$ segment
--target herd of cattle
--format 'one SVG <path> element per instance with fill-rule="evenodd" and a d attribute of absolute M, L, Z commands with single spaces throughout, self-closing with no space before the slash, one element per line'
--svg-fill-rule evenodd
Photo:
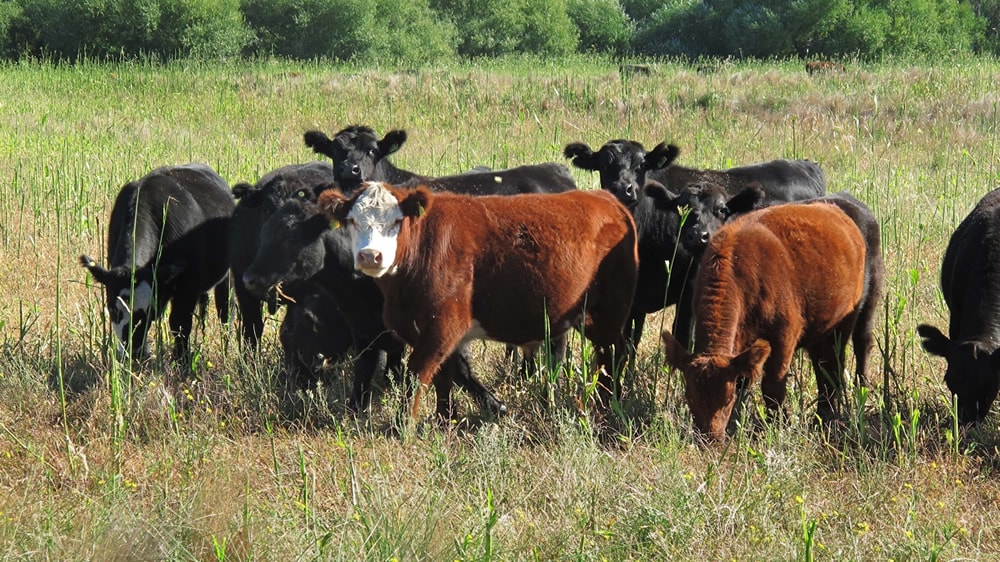
<path fill-rule="evenodd" d="M 578 168 L 599 172 L 602 190 L 579 191 L 567 167 L 554 162 L 497 171 L 479 168 L 454 176 L 428 177 L 395 167 L 388 158 L 406 142 L 406 132 L 395 129 L 381 138 L 369 127 L 351 126 L 330 137 L 316 130 L 305 133 L 305 144 L 332 161 L 289 165 L 232 188 L 215 172 L 202 164 L 161 167 L 120 190 L 110 217 L 106 269 L 85 254 L 80 261 L 106 290 L 106 304 L 122 353 L 138 360 L 147 356 L 147 330 L 169 303 L 174 357 L 186 356 L 194 312 L 213 289 L 219 318 L 227 322 L 230 285 L 238 302 L 243 340 L 250 351 L 260 344 L 264 309 L 287 308 L 279 333 L 287 378 L 300 388 L 314 384 L 325 363 L 353 360 L 353 387 L 346 407 L 357 412 L 370 406 L 373 379 L 390 372 L 406 382 L 414 417 L 424 388 L 435 386 L 437 416 L 453 418 L 452 385 L 464 387 L 487 412 L 503 415 L 507 408 L 471 371 L 467 348 L 474 339 L 492 339 L 524 350 L 529 370 L 534 353 L 548 337 L 558 355 L 568 330 L 578 328 L 595 348 L 599 404 L 606 409 L 619 391 L 621 371 L 634 353 L 648 313 L 675 306 L 673 327 L 662 334 L 666 358 L 684 374 L 686 398 L 697 430 L 721 441 L 741 389 L 759 380 L 766 407 L 780 415 L 793 351 L 805 348 L 814 366 L 818 391 L 817 416 L 836 420 L 843 397 L 847 340 L 852 339 L 858 381 L 863 383 L 884 276 L 878 221 L 868 207 L 847 193 L 828 194 L 820 166 L 807 160 L 777 160 L 719 171 L 687 168 L 675 163 L 680 149 L 662 143 L 648 151 L 634 140 L 612 140 L 596 151 L 581 142 L 567 145 L 563 153 Z M 1000 190 L 988 194 L 954 233 L 943 262 L 942 289 L 952 315 L 949 336 L 928 325 L 917 327 L 927 352 L 947 358 L 946 385 L 958 397 L 959 420 L 967 424 L 985 418 L 1000 386 L 1000 329 L 992 321 L 1000 305 Z M 404 369 L 404 345 L 412 349 Z"/>

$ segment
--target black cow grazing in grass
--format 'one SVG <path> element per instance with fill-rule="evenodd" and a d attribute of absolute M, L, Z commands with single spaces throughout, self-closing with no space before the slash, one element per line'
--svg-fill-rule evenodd
<path fill-rule="evenodd" d="M 174 341 L 174 358 L 182 361 L 187 355 L 194 310 L 199 301 L 206 298 L 208 290 L 215 289 L 216 307 L 221 321 L 228 322 L 228 286 L 225 282 L 229 268 L 228 243 L 230 221 L 235 205 L 229 186 L 215 171 L 201 163 L 157 168 L 139 180 L 128 183 L 119 192 L 111 213 L 108 236 L 108 270 L 86 255 L 80 257 L 81 263 L 106 290 L 106 306 L 123 351 L 138 359 L 148 356 L 147 331 L 169 302 L 171 306 L 169 322 Z"/>
<path fill-rule="evenodd" d="M 925 351 L 947 359 L 945 381 L 950 391 L 957 396 L 959 422 L 969 424 L 982 420 L 987 416 L 1000 388 L 1000 189 L 996 189 L 985 196 L 955 230 L 946 249 L 941 270 L 941 290 L 950 313 L 949 332 L 947 336 L 934 326 L 922 324 L 917 327 Z"/>
<path fill-rule="evenodd" d="M 330 230 L 330 221 L 318 210 L 311 193 L 308 197 L 287 199 L 264 225 L 261 235 L 261 244 L 255 259 L 244 275 L 243 280 L 249 290 L 262 297 L 279 286 L 312 286 L 333 300 L 350 327 L 355 352 L 354 381 L 348 407 L 356 412 L 366 408 L 370 402 L 372 379 L 388 371 L 401 371 L 403 344 L 386 330 L 382 319 L 383 297 L 372 279 L 355 273 L 349 237 L 343 229 Z M 483 409 L 501 415 L 507 410 L 470 372 L 468 362 L 462 353 L 455 353 L 443 369 L 448 371 L 443 380 L 452 380 L 468 389 Z M 447 419 L 455 416 L 449 393 L 441 393 L 438 397 L 437 415 Z"/>
<path fill-rule="evenodd" d="M 649 180 L 660 183 L 673 193 L 679 193 L 688 185 L 707 182 L 722 186 L 732 194 L 750 185 L 758 186 L 770 201 L 793 201 L 820 196 L 825 193 L 825 178 L 817 164 L 804 160 L 777 160 L 719 171 L 693 169 L 673 164 L 681 151 L 675 146 L 662 143 L 647 152 L 640 143 L 629 140 L 611 140 L 595 152 L 584 143 L 573 143 L 565 146 L 564 153 L 578 168 L 599 172 L 601 187 L 613 194 L 632 211 L 639 234 L 640 271 L 630 323 L 629 341 L 636 346 L 641 338 L 646 314 L 658 311 L 667 306 L 676 304 L 673 332 L 683 345 L 689 345 L 692 325 L 690 285 L 697 266 L 697 260 L 678 243 L 681 217 L 676 211 L 659 209 L 642 191 Z"/>
<path fill-rule="evenodd" d="M 374 181 L 409 187 L 424 185 L 433 190 L 476 195 L 508 195 L 520 193 L 557 193 L 577 188 L 569 170 L 561 164 L 549 163 L 519 166 L 503 170 L 493 171 L 480 167 L 468 172 L 451 176 L 429 177 L 398 168 L 386 158 L 399 150 L 408 137 L 404 130 L 392 130 L 380 140 L 370 127 L 352 126 L 335 133 L 333 140 L 320 131 L 309 131 L 304 134 L 304 143 L 319 154 L 328 156 L 334 162 L 335 180 L 340 188 L 349 193 L 366 181 Z"/>
<path fill-rule="evenodd" d="M 663 187 L 650 183 L 646 188 L 647 194 L 656 201 L 658 206 L 675 209 L 686 206 L 688 213 L 681 231 L 680 242 L 687 252 L 699 259 L 716 231 L 729 220 L 767 205 L 762 191 L 756 186 L 749 187 L 733 196 L 719 186 L 712 184 L 698 184 L 687 188 L 678 196 L 670 195 Z M 865 275 L 860 307 L 852 335 L 856 361 L 856 379 L 861 385 L 866 383 L 866 369 L 874 339 L 873 333 L 875 316 L 882 294 L 884 278 L 884 263 L 881 251 L 880 225 L 873 212 L 862 202 L 845 191 L 799 202 L 801 204 L 832 204 L 837 206 L 858 226 L 865 243 Z"/>
<path fill-rule="evenodd" d="M 254 184 L 240 183 L 232 188 L 237 201 L 231 222 L 230 253 L 234 290 L 239 306 L 243 339 L 252 350 L 256 348 L 263 329 L 262 300 L 248 290 L 242 280 L 245 271 L 253 261 L 260 245 L 260 235 L 263 224 L 284 200 L 311 191 L 313 186 L 328 183 L 334 180 L 333 166 L 325 162 L 287 165 L 267 173 Z M 275 302 L 269 303 L 271 314 L 275 312 Z"/>
<path fill-rule="evenodd" d="M 326 375 L 330 368 L 350 358 L 350 351 L 353 341 L 351 330 L 334 300 L 319 290 L 305 291 L 296 297 L 296 302 L 287 305 L 285 315 L 279 329 L 279 340 L 284 351 L 283 359 L 288 387 L 291 391 L 309 389 L 321 378 L 328 385 L 331 381 Z"/>

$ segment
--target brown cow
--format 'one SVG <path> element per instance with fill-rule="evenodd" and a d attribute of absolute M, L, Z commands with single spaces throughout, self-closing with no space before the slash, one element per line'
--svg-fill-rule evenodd
<path fill-rule="evenodd" d="M 695 354 L 690 353 L 666 330 L 662 335 L 668 362 L 683 371 L 686 383 L 686 397 L 695 425 L 712 439 L 722 440 L 735 402 L 738 377 L 747 377 L 751 382 L 760 378 L 765 404 L 771 412 L 780 412 L 786 391 L 786 376 L 796 347 L 805 347 L 813 362 L 819 393 L 817 413 L 824 420 L 835 417 L 842 388 L 846 345 L 858 317 L 865 280 L 865 242 L 856 224 L 838 207 L 831 205 L 780 205 L 745 214 L 721 227 L 713 236 L 700 263 L 694 286 L 694 307 L 696 318 Z"/>
<path fill-rule="evenodd" d="M 356 268 L 375 279 L 385 298 L 383 313 L 385 325 L 412 348 L 408 365 L 419 381 L 410 412 L 416 418 L 422 388 L 434 382 L 439 394 L 450 390 L 450 382 L 433 379 L 443 361 L 463 342 L 484 338 L 525 347 L 536 346 L 546 338 L 546 316 L 552 338 L 564 334 L 572 328 L 583 326 L 583 333 L 594 345 L 600 367 L 600 396 L 605 407 L 615 386 L 612 374 L 626 352 L 622 331 L 631 306 L 638 265 L 635 225 L 628 210 L 611 195 L 601 192 L 575 192 L 482 197 L 432 192 L 422 186 L 412 191 L 369 181 L 349 199 L 334 189 L 321 194 L 320 206 L 331 220 L 341 222 L 350 234 Z"/>

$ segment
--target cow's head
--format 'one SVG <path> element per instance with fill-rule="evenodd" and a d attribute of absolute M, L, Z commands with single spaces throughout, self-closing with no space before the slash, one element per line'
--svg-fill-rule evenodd
<path fill-rule="evenodd" d="M 158 312 L 163 303 L 158 302 L 156 289 L 170 283 L 184 268 L 183 264 L 177 263 L 161 266 L 158 271 L 159 275 L 155 282 L 153 271 L 150 267 L 145 267 L 133 272 L 129 267 L 104 268 L 87 255 L 80 255 L 81 265 L 88 269 L 95 281 L 104 285 L 106 306 L 114 330 L 119 342 L 119 353 L 125 354 L 131 351 L 132 357 L 138 360 L 144 359 L 149 355 L 146 339 L 150 324 L 158 318 Z"/>
<path fill-rule="evenodd" d="M 256 256 L 244 273 L 242 281 L 251 292 L 261 298 L 269 296 L 279 283 L 293 283 L 307 280 L 323 268 L 326 250 L 321 236 L 331 227 L 329 221 L 319 210 L 316 204 L 316 194 L 333 188 L 331 184 L 311 189 L 298 190 L 293 196 L 282 201 L 264 223 L 261 229 L 260 242 Z"/>
<path fill-rule="evenodd" d="M 645 194 L 653 200 L 655 206 L 661 210 L 684 213 L 679 239 L 684 248 L 694 256 L 701 256 L 715 231 L 731 218 L 758 208 L 764 197 L 764 193 L 759 186 L 753 185 L 743 189 L 735 195 L 731 195 L 720 185 L 704 182 L 686 185 L 679 194 L 673 194 L 658 182 L 648 181 L 644 187 Z"/>
<path fill-rule="evenodd" d="M 419 219 L 430 207 L 432 199 L 430 191 L 423 186 L 413 190 L 396 189 L 385 184 L 368 182 L 349 199 L 335 190 L 321 194 L 319 203 L 329 219 L 342 225 L 350 236 L 356 269 L 371 277 L 377 278 L 394 273 L 398 264 L 399 239 L 403 231 L 404 222 L 408 219 Z"/>
<path fill-rule="evenodd" d="M 764 363 L 770 353 L 770 346 L 765 340 L 757 340 L 750 347 L 734 356 L 695 354 L 689 352 L 667 330 L 662 335 L 667 361 L 674 367 L 682 371 L 685 381 L 685 395 L 696 428 L 713 440 L 720 441 L 725 439 L 726 428 L 737 397 L 737 379 L 744 376 L 752 381 L 760 379 Z"/>
<path fill-rule="evenodd" d="M 380 141 L 372 128 L 364 126 L 351 126 L 340 131 L 331 139 L 325 134 L 319 131 L 307 131 L 304 135 L 304 142 L 317 153 L 328 156 L 333 162 L 335 180 L 343 190 L 350 191 L 359 187 L 361 183 L 372 180 L 376 167 L 381 160 L 398 151 L 408 138 L 405 130 L 391 130 Z"/>
<path fill-rule="evenodd" d="M 923 338 L 922 345 L 928 353 L 946 358 L 947 362 L 945 381 L 948 388 L 958 398 L 958 419 L 961 424 L 970 424 L 982 420 L 987 416 L 1000 388 L 1000 348 L 996 344 L 977 341 L 953 341 L 934 326 L 923 324 L 917 327 L 918 334 Z"/>
<path fill-rule="evenodd" d="M 581 169 L 599 172 L 601 187 L 615 195 L 619 200 L 628 205 L 635 203 L 641 195 L 641 188 L 646 182 L 647 172 L 667 168 L 679 155 L 679 147 L 662 143 L 647 153 L 642 144 L 629 140 L 619 139 L 607 142 L 595 153 L 586 143 L 571 143 L 564 148 L 564 157 L 572 159 L 572 164 Z"/>

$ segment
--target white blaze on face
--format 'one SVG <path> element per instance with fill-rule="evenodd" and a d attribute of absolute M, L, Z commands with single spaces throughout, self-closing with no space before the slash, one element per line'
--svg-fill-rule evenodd
<path fill-rule="evenodd" d="M 136 286 L 133 294 L 127 289 L 120 292 L 114 303 L 117 314 L 112 316 L 118 318 L 113 324 L 115 332 L 124 348 L 123 352 L 127 349 L 130 339 L 129 327 L 134 313 L 141 313 L 142 317 L 148 319 L 153 296 L 152 286 L 147 282 L 143 281 Z M 133 350 L 134 355 L 141 357 L 146 356 L 145 341 L 143 340 L 142 349 Z"/>
<path fill-rule="evenodd" d="M 400 226 L 404 217 L 397 200 L 381 183 L 370 183 L 357 199 L 347 217 L 352 244 L 355 267 L 367 275 L 377 278 L 393 272 Z M 381 257 L 381 262 L 376 264 L 370 259 L 363 259 L 362 254 L 370 256 L 377 252 Z"/>

